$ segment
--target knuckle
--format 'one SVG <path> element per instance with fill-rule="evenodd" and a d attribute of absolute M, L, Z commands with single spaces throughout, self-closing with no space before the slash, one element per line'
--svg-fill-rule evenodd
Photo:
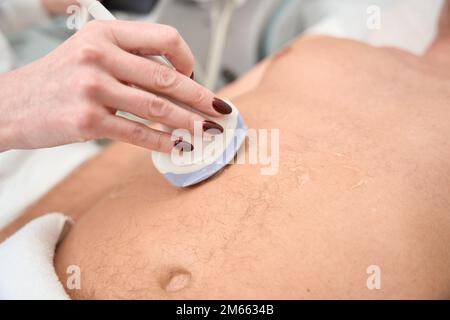
<path fill-rule="evenodd" d="M 81 64 L 95 64 L 99 62 L 103 59 L 103 52 L 97 47 L 93 45 L 87 44 L 85 44 L 81 47 L 80 47 L 76 54 L 76 61 Z"/>
<path fill-rule="evenodd" d="M 137 125 L 135 126 L 134 126 L 129 136 L 131 144 L 138 145 L 142 145 L 146 143 L 148 139 L 148 132 L 147 128 L 143 125 Z"/>
<path fill-rule="evenodd" d="M 177 47 L 180 43 L 182 38 L 178 30 L 175 28 L 171 26 L 164 25 L 162 28 L 162 32 L 167 42 L 169 47 L 171 48 L 173 47 Z"/>
<path fill-rule="evenodd" d="M 80 91 L 81 95 L 84 96 L 91 97 L 96 95 L 101 90 L 103 85 L 101 80 L 98 76 L 89 74 L 89 75 L 81 75 L 77 81 L 77 87 Z"/>
<path fill-rule="evenodd" d="M 155 67 L 154 72 L 154 81 L 156 88 L 157 89 L 161 90 L 165 90 L 171 88 L 175 86 L 177 80 L 177 76 L 175 72 L 168 67 L 163 65 L 159 65 Z"/>
<path fill-rule="evenodd" d="M 169 104 L 167 103 L 169 102 L 164 99 L 157 96 L 154 96 L 151 100 L 149 104 L 148 111 L 149 118 L 163 118 L 168 115 L 170 111 Z"/>
<path fill-rule="evenodd" d="M 94 131 L 99 120 L 99 118 L 98 114 L 94 108 L 87 108 L 81 112 L 76 118 L 76 126 L 79 131 L 82 135 L 84 139 L 86 139 L 90 138 L 90 137 Z"/>

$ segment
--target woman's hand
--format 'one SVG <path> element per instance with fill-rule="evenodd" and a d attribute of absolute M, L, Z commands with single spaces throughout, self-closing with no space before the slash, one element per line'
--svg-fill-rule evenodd
<path fill-rule="evenodd" d="M 232 111 L 229 105 L 215 97 L 213 93 L 191 80 L 194 61 L 191 51 L 175 29 L 168 26 L 137 22 L 113 21 L 93 21 L 48 56 L 19 70 L 0 76 L 0 150 L 42 148 L 95 139 L 106 138 L 122 141 L 150 149 L 170 153 L 175 143 L 170 135 L 115 115 L 118 109 L 175 128 L 185 128 L 193 132 L 195 123 L 201 121 L 204 131 L 211 129 L 223 130 L 217 123 L 208 121 L 202 116 L 179 107 L 171 101 L 182 103 L 210 116 L 219 117 Z M 146 59 L 144 55 L 165 55 L 177 70 Z"/>

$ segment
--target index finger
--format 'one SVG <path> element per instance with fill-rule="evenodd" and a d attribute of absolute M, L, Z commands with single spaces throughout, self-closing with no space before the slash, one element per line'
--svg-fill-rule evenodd
<path fill-rule="evenodd" d="M 177 71 L 189 77 L 193 74 L 194 64 L 194 57 L 188 45 L 184 40 L 176 29 L 170 26 L 166 25 L 142 22 L 120 21 L 107 21 L 106 23 L 110 25 L 111 31 L 118 47 L 129 52 L 145 56 L 150 55 L 156 56 L 157 55 L 164 56 L 170 61 Z"/>
<path fill-rule="evenodd" d="M 117 48 L 113 48 L 110 53 L 109 58 L 105 58 L 105 63 L 110 71 L 112 76 L 121 82 L 131 84 L 155 94 L 162 95 L 176 102 L 180 102 L 183 104 L 210 116 L 217 117 L 230 114 L 233 110 L 226 102 L 221 99 L 216 97 L 214 93 L 194 81 L 174 70 L 164 65 L 158 63 L 126 52 Z M 116 50 L 121 52 L 114 52 Z"/>

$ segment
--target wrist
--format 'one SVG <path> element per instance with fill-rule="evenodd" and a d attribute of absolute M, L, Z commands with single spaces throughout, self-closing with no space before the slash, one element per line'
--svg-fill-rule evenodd
<path fill-rule="evenodd" d="M 0 74 L 0 87 L 7 89 L 1 91 L 0 96 L 0 114 L 2 115 L 0 118 L 0 152 L 8 151 L 15 147 L 15 136 L 17 136 L 15 131 L 14 121 L 11 117 L 11 110 L 13 102 L 11 96 L 12 89 L 14 85 L 13 78 L 9 72 L 4 74 Z"/>

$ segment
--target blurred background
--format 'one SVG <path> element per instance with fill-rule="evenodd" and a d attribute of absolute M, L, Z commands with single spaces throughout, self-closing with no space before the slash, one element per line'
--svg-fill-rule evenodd
<path fill-rule="evenodd" d="M 381 46 L 390 45 L 421 54 L 434 38 L 436 21 L 443 0 L 255 0 L 106 0 L 106 4 L 110 9 L 114 9 L 117 16 L 123 19 L 152 21 L 175 26 L 190 45 L 197 59 L 196 77 L 199 82 L 213 89 L 218 89 L 239 77 L 259 61 L 279 50 L 302 33 L 318 33 L 354 39 Z M 15 36 L 10 39 L 17 58 L 16 66 L 23 65 L 43 56 L 60 44 L 63 40 L 72 35 L 74 31 L 67 28 L 65 18 L 59 18 Z M 381 28 L 372 30 L 368 28 L 367 21 L 369 17 L 368 8 L 375 5 L 381 9 Z"/>

